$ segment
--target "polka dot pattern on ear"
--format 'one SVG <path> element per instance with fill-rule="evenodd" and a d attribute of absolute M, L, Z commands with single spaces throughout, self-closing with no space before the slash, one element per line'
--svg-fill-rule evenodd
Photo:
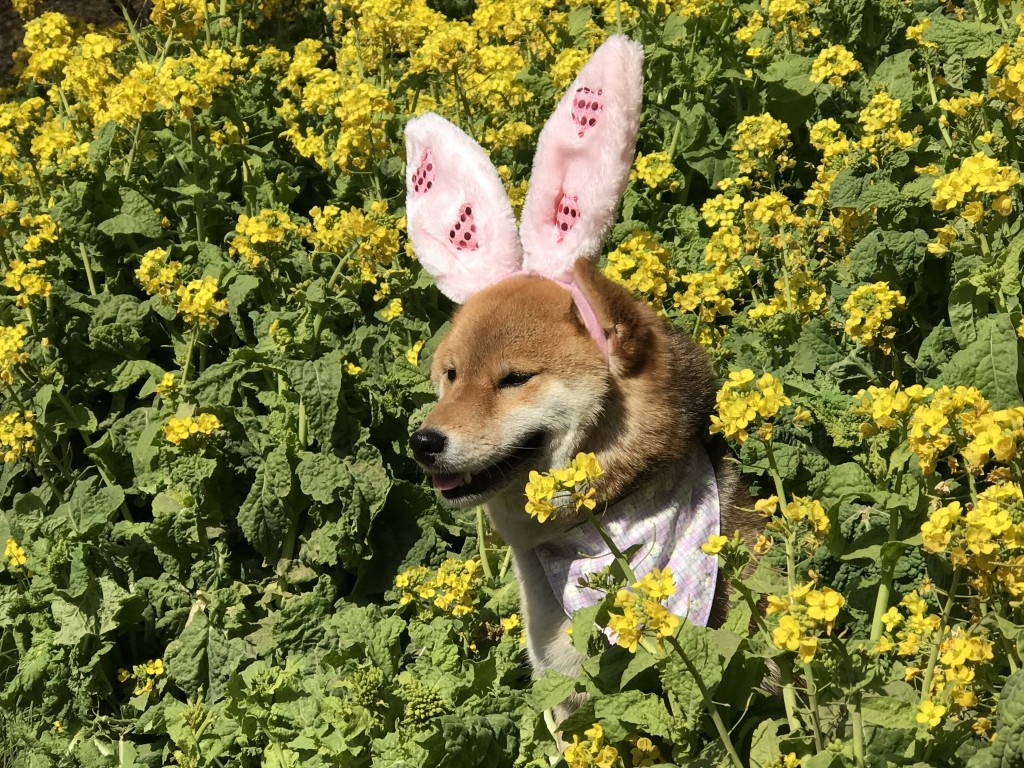
<path fill-rule="evenodd" d="M 468 202 L 460 207 L 458 218 L 449 231 L 449 239 L 458 251 L 467 250 L 474 251 L 478 249 L 479 245 L 477 238 L 477 228 L 474 220 L 472 207 Z"/>
<path fill-rule="evenodd" d="M 576 223 L 579 219 L 580 211 L 577 203 L 578 197 L 574 196 L 571 197 L 563 193 L 558 203 L 555 214 L 555 223 L 558 230 L 558 241 L 560 242 Z"/>
<path fill-rule="evenodd" d="M 580 87 L 575 91 L 571 111 L 572 120 L 577 126 L 578 136 L 582 138 L 587 131 L 595 126 L 602 110 L 604 102 L 602 89 L 593 90 L 587 87 Z"/>
<path fill-rule="evenodd" d="M 432 188 L 436 173 L 433 156 L 429 148 L 423 150 L 419 165 L 413 175 L 412 180 L 413 189 L 415 193 L 420 194 L 427 192 Z"/>

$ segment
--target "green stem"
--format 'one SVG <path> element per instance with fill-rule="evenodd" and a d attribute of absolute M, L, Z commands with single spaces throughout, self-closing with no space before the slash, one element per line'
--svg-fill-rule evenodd
<path fill-rule="evenodd" d="M 304 448 L 309 447 L 309 438 L 308 419 L 304 401 L 300 398 L 298 410 L 297 429 L 297 433 L 299 444 Z"/>
<path fill-rule="evenodd" d="M 506 547 L 506 551 L 500 567 L 498 577 L 500 582 L 504 582 L 506 576 L 511 565 L 512 559 L 512 547 Z"/>
<path fill-rule="evenodd" d="M 697 685 L 717 732 L 718 736 L 726 751 L 734 768 L 745 768 L 732 742 L 729 732 L 722 719 L 719 711 L 699 671 L 690 659 L 675 637 L 668 637 L 668 641 L 673 647 Z"/>
<path fill-rule="evenodd" d="M 859 693 L 854 696 L 851 704 L 850 713 L 850 717 L 853 740 L 853 747 L 854 755 L 858 768 L 862 768 L 866 765 L 865 750 L 864 727 L 861 705 L 861 698 Z"/>
<path fill-rule="evenodd" d="M 593 511 L 586 507 L 583 507 L 589 520 L 594 526 L 601 537 L 613 555 L 616 562 L 620 567 L 630 583 L 636 583 L 638 580 L 628 560 L 603 528 Z"/>
<path fill-rule="evenodd" d="M 811 724 L 814 741 L 817 752 L 823 751 L 824 745 L 821 731 L 820 720 L 820 712 L 818 704 L 817 692 L 817 688 L 812 669 L 811 664 L 805 662 L 803 665 L 805 676 L 807 683 L 807 690 Z"/>
<path fill-rule="evenodd" d="M 184 389 L 189 377 L 194 350 L 195 345 L 197 341 L 199 332 L 199 325 L 193 327 L 186 351 L 185 355 L 185 359 L 182 366 L 181 382 L 180 386 Z"/>
<path fill-rule="evenodd" d="M 84 243 L 80 243 L 80 250 L 82 259 L 86 273 L 88 285 L 89 285 L 90 293 L 94 297 L 98 295 L 91 266 Z"/>
<path fill-rule="evenodd" d="M 943 610 L 940 624 L 936 631 L 936 636 L 932 644 L 923 680 L 920 702 L 922 704 L 930 698 L 929 693 L 938 657 L 940 645 L 945 633 L 955 600 L 961 574 L 961 570 L 957 568 L 954 572 Z"/>
<path fill-rule="evenodd" d="M 891 562 L 891 558 L 884 558 L 882 565 L 882 577 L 878 587 L 872 620 L 870 636 L 869 640 L 873 644 L 877 643 L 881 636 L 882 630 L 882 618 L 888 607 L 895 566 L 895 562 Z M 894 542 L 898 540 L 898 519 L 895 512 L 890 511 L 888 534 L 888 542 Z"/>
<path fill-rule="evenodd" d="M 791 661 L 787 659 L 782 659 L 779 664 L 781 677 L 783 685 L 782 693 L 785 712 L 787 721 L 791 734 L 795 734 L 799 732 L 800 726 L 796 716 L 797 706 L 797 701 L 791 665 Z"/>
<path fill-rule="evenodd" d="M 476 507 L 476 523 L 479 554 L 484 575 L 490 582 L 494 582 L 494 576 L 489 559 L 487 555 L 485 541 L 485 530 L 484 509 L 482 505 Z"/>

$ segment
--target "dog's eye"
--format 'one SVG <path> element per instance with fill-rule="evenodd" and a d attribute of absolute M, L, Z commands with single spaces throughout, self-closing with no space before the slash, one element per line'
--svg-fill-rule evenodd
<path fill-rule="evenodd" d="M 456 368 L 449 368 L 446 372 L 447 379 L 450 383 L 456 380 Z"/>
<path fill-rule="evenodd" d="M 522 386 L 532 379 L 535 374 L 518 372 L 512 372 L 503 377 L 498 383 L 498 388 L 502 389 Z"/>

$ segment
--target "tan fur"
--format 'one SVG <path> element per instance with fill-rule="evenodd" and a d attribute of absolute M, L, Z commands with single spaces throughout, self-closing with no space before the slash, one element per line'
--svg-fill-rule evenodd
<path fill-rule="evenodd" d="M 581 661 L 563 631 L 569 623 L 548 586 L 534 548 L 580 521 L 570 516 L 539 524 L 526 514 L 524 488 L 529 471 L 565 465 L 578 451 L 594 452 L 605 472 L 598 484 L 599 503 L 613 503 L 670 462 L 684 460 L 697 442 L 705 441 L 718 481 L 724 535 L 739 530 L 750 545 L 759 531 L 759 522 L 723 443 L 707 439 L 709 416 L 714 406 L 715 381 L 704 349 L 676 332 L 646 304 L 602 275 L 589 261 L 580 258 L 575 267 L 575 281 L 588 298 L 609 338 L 610 360 L 606 362 L 584 327 L 566 289 L 547 279 L 524 276 L 507 279 L 473 296 L 455 315 L 451 330 L 434 355 L 431 374 L 440 400 L 420 429 L 441 431 L 449 442 L 430 470 L 455 473 L 480 471 L 519 446 L 526 436 L 543 428 L 550 436 L 545 446 L 502 482 L 485 501 L 496 530 L 510 544 L 520 584 L 529 655 L 538 674 L 549 668 L 573 674 Z M 712 610 L 712 624 L 721 623 L 728 605 L 727 586 L 720 580 Z M 511 372 L 535 374 L 525 385 L 501 389 L 497 383 Z M 455 380 L 449 383 L 447 371 L 455 370 Z"/>

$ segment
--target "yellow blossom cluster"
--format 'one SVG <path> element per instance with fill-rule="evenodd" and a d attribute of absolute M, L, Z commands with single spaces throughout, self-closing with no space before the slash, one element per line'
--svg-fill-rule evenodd
<path fill-rule="evenodd" d="M 932 49 L 937 49 L 938 45 L 934 42 L 928 41 L 923 38 L 923 33 L 931 26 L 931 19 L 925 17 L 916 24 L 908 26 L 905 31 L 905 36 L 908 41 L 913 42 L 925 48 Z"/>
<path fill-rule="evenodd" d="M 208 15 L 214 13 L 214 6 L 205 0 L 153 0 L 150 19 L 154 24 L 163 29 L 169 30 L 173 26 L 176 32 L 184 36 L 193 34 L 202 27 Z"/>
<path fill-rule="evenodd" d="M 380 311 L 380 318 L 386 322 L 391 322 L 398 318 L 403 313 L 403 306 L 401 298 L 395 298 L 390 300 L 386 307 Z"/>
<path fill-rule="evenodd" d="M 642 294 L 652 299 L 661 299 L 666 296 L 668 284 L 676 278 L 668 266 L 670 252 L 653 233 L 645 231 L 636 231 L 609 254 L 604 274 L 633 292 Z"/>
<path fill-rule="evenodd" d="M 934 196 L 932 202 L 934 209 L 941 212 L 948 212 L 964 206 L 959 215 L 972 224 L 977 224 L 983 217 L 987 207 L 1003 216 L 1009 215 L 1013 208 L 1012 198 L 1008 193 L 1021 183 L 1020 173 L 1013 168 L 1001 165 L 998 160 L 979 152 L 963 160 L 960 167 L 935 179 L 933 183 Z"/>
<path fill-rule="evenodd" d="M 235 235 L 230 242 L 229 251 L 232 256 L 244 259 L 251 269 L 256 269 L 262 259 L 279 253 L 281 244 L 285 242 L 286 234 L 297 229 L 289 214 L 281 210 L 263 209 L 253 216 L 242 214 L 235 227 Z"/>
<path fill-rule="evenodd" d="M 571 508 L 577 513 L 583 508 L 593 510 L 596 506 L 594 482 L 604 474 L 594 453 L 579 453 L 566 467 L 551 470 L 543 473 L 531 470 L 525 490 L 527 499 L 526 512 L 542 523 Z"/>
<path fill-rule="evenodd" d="M 181 418 L 175 416 L 168 419 L 164 426 L 164 433 L 165 439 L 175 445 L 179 445 L 193 437 L 208 436 L 221 427 L 219 419 L 213 414 L 203 413 L 194 418 L 189 416 Z"/>
<path fill-rule="evenodd" d="M 716 395 L 718 413 L 711 416 L 711 434 L 719 433 L 742 444 L 748 437 L 748 428 L 757 426 L 759 436 L 770 441 L 772 434 L 772 420 L 786 406 L 792 403 L 784 393 L 781 382 L 770 374 L 766 373 L 757 378 L 751 369 L 729 372 L 728 379 Z"/>
<path fill-rule="evenodd" d="M 54 12 L 46 12 L 26 22 L 22 47 L 18 54 L 24 65 L 20 75 L 23 82 L 34 81 L 40 83 L 51 83 L 55 77 L 59 77 L 60 70 L 69 57 L 71 47 L 75 37 L 75 32 L 68 18 L 62 14 Z"/>
<path fill-rule="evenodd" d="M 768 595 L 767 616 L 778 615 L 778 622 L 772 633 L 772 640 L 778 648 L 797 653 L 802 661 L 810 662 L 816 654 L 821 632 L 829 636 L 840 611 L 845 604 L 845 599 L 840 593 L 828 587 L 816 590 L 814 581 L 795 586 L 784 598 L 776 595 Z"/>
<path fill-rule="evenodd" d="M 27 555 L 23 547 L 19 545 L 14 538 L 8 538 L 5 547 L 4 555 L 8 560 L 8 566 L 12 569 L 26 566 L 27 562 Z"/>
<path fill-rule="evenodd" d="M 72 171 L 90 167 L 88 153 L 90 142 L 81 142 L 73 127 L 60 116 L 43 122 L 30 142 L 30 153 L 37 161 L 39 171 L 44 172 L 57 168 L 63 171 Z"/>
<path fill-rule="evenodd" d="M 938 457 L 960 438 L 962 451 L 970 470 L 980 471 L 991 455 L 1001 462 L 1018 456 L 1023 435 L 1020 431 L 1021 408 L 993 412 L 981 392 L 973 387 L 958 386 L 954 388 L 943 386 L 932 394 L 930 401 L 917 406 L 911 416 L 908 431 L 908 444 L 920 461 L 922 472 L 928 474 L 934 472 Z"/>
<path fill-rule="evenodd" d="M 886 387 L 869 386 L 856 394 L 857 404 L 853 410 L 854 414 L 866 417 L 867 421 L 861 424 L 859 429 L 863 436 L 869 437 L 884 429 L 889 430 L 905 428 L 909 411 L 917 403 L 924 400 L 934 393 L 933 389 L 916 384 L 902 389 L 898 381 L 893 381 Z"/>
<path fill-rule="evenodd" d="M 217 318 L 227 312 L 228 304 L 228 299 L 214 299 L 219 286 L 218 281 L 209 275 L 201 279 L 193 280 L 178 287 L 176 293 L 179 299 L 177 310 L 184 318 L 187 323 L 212 329 L 218 322 Z"/>
<path fill-rule="evenodd" d="M 27 333 L 27 328 L 23 323 L 12 326 L 0 326 L 0 381 L 11 385 L 14 380 L 14 371 L 15 367 L 27 361 L 30 357 L 24 350 L 24 340 Z"/>
<path fill-rule="evenodd" d="M 401 591 L 400 604 L 405 605 L 415 601 L 430 603 L 442 611 L 456 617 L 465 616 L 473 612 L 475 596 L 481 582 L 481 562 L 476 558 L 465 560 L 453 557 L 445 560 L 434 573 L 422 566 L 416 566 L 400 573 L 396 576 L 395 587 Z"/>
<path fill-rule="evenodd" d="M 178 289 L 180 283 L 178 275 L 182 265 L 179 261 L 166 261 L 168 251 L 163 248 L 156 248 L 148 251 L 143 255 L 140 265 L 135 271 L 136 278 L 148 294 L 152 296 L 159 295 L 166 298 Z"/>
<path fill-rule="evenodd" d="M 766 113 L 759 115 L 749 115 L 743 118 L 737 129 L 737 139 L 732 148 L 739 161 L 739 169 L 742 174 L 751 174 L 767 178 L 779 171 L 785 171 L 796 164 L 786 152 L 791 148 L 790 131 L 789 126 Z"/>
<path fill-rule="evenodd" d="M 28 233 L 22 247 L 25 252 L 32 253 L 42 249 L 45 245 L 57 242 L 58 236 L 58 226 L 50 215 L 45 213 L 36 215 L 27 214 L 20 218 L 19 223 L 23 230 Z"/>
<path fill-rule="evenodd" d="M 310 225 L 300 232 L 316 251 L 331 253 L 349 260 L 351 274 L 358 273 L 364 283 L 377 284 L 382 274 L 386 274 L 398 255 L 400 233 L 405 227 L 405 219 L 389 215 L 387 201 L 379 200 L 370 203 L 366 211 L 354 207 L 346 211 L 336 206 L 315 207 L 310 210 Z"/>
<path fill-rule="evenodd" d="M 864 131 L 858 145 L 870 152 L 876 164 L 880 161 L 880 156 L 885 156 L 893 149 L 905 149 L 911 146 L 915 139 L 911 132 L 901 130 L 899 126 L 903 116 L 901 100 L 890 96 L 887 92 L 883 91 L 874 96 L 860 113 L 858 118 Z"/>
<path fill-rule="evenodd" d="M 646 155 L 638 154 L 635 160 L 630 176 L 631 180 L 638 180 L 652 189 L 656 189 L 665 182 L 671 180 L 667 187 L 673 191 L 679 187 L 680 182 L 677 177 L 677 171 L 667 151 L 656 151 Z"/>
<path fill-rule="evenodd" d="M 932 511 L 921 527 L 925 551 L 936 553 L 949 552 L 954 567 L 967 567 L 973 573 L 971 584 L 985 600 L 1002 591 L 1018 602 L 1024 595 L 1024 497 L 1019 484 L 1012 482 L 1001 482 L 990 486 L 979 493 L 975 504 L 966 510 L 958 501 L 950 502 Z"/>
<path fill-rule="evenodd" d="M 5 285 L 19 293 L 16 302 L 18 307 L 27 307 L 31 296 L 49 297 L 53 285 L 40 271 L 46 267 L 46 262 L 41 259 L 32 258 L 25 261 L 18 259 L 13 260 L 5 275 Z"/>
<path fill-rule="evenodd" d="M 607 627 L 614 635 L 614 642 L 634 654 L 645 632 L 651 633 L 660 645 L 663 639 L 672 636 L 681 619 L 669 611 L 663 602 L 676 592 L 673 574 L 669 569 L 656 568 L 632 585 L 632 589 L 619 589 L 614 600 L 614 610 L 609 610 Z"/>
<path fill-rule="evenodd" d="M 781 313 L 790 313 L 799 315 L 803 321 L 818 313 L 824 305 L 827 297 L 826 289 L 804 268 L 790 273 L 774 282 L 776 293 L 766 302 L 761 303 L 749 309 L 748 316 L 753 319 L 769 318 Z"/>
<path fill-rule="evenodd" d="M 6 463 L 12 463 L 23 455 L 34 451 L 34 429 L 33 425 L 34 413 L 28 410 L 20 411 L 8 411 L 0 417 L 0 457 Z"/>
<path fill-rule="evenodd" d="M 986 73 L 990 76 L 989 85 L 989 96 L 1006 103 L 1011 124 L 1015 126 L 1024 116 L 1024 34 L 1019 34 L 1014 40 L 999 47 L 986 63 Z"/>
<path fill-rule="evenodd" d="M 709 272 L 698 272 L 679 276 L 679 280 L 687 285 L 685 292 L 674 292 L 673 297 L 673 304 L 678 311 L 695 313 L 700 323 L 696 330 L 695 339 L 704 346 L 710 346 L 720 339 L 723 333 L 719 318 L 726 318 L 734 315 L 734 300 L 728 295 L 739 286 L 739 271 L 716 270 Z"/>
<path fill-rule="evenodd" d="M 844 303 L 843 309 L 847 316 L 844 327 L 846 334 L 865 346 L 876 346 L 886 355 L 892 351 L 888 341 L 894 338 L 896 331 L 895 327 L 888 324 L 896 310 L 904 308 L 907 299 L 899 291 L 891 289 L 884 281 L 858 287 L 848 297 Z"/>
<path fill-rule="evenodd" d="M 993 659 L 993 645 L 983 630 L 944 626 L 940 615 L 931 611 L 927 602 L 916 589 L 904 596 L 898 606 L 892 606 L 881 617 L 884 630 L 874 649 L 877 654 L 893 653 L 904 660 L 905 678 L 910 682 L 925 673 L 932 650 L 937 644 L 937 654 L 923 702 L 919 710 L 918 722 L 933 728 L 947 711 L 947 706 L 939 704 L 929 707 L 924 705 L 940 698 L 956 710 L 974 708 L 979 701 L 972 687 L 979 666 Z"/>
<path fill-rule="evenodd" d="M 810 76 L 810 80 L 817 83 L 826 82 L 835 87 L 841 87 L 844 83 L 847 76 L 861 70 L 861 64 L 857 62 L 852 53 L 842 45 L 835 45 L 824 49 L 818 55 L 812 64 Z"/>
<path fill-rule="evenodd" d="M 168 111 L 167 120 L 175 113 L 185 119 L 191 119 L 196 112 L 209 107 L 215 95 L 234 81 L 236 74 L 244 69 L 249 61 L 246 56 L 218 48 L 209 48 L 202 51 L 191 50 L 183 57 L 168 56 L 161 62 L 137 61 L 131 70 L 109 90 L 102 102 L 103 106 L 95 114 L 94 123 L 99 126 L 111 119 L 124 126 L 133 127 L 142 115 L 157 111 Z"/>
<path fill-rule="evenodd" d="M 566 747 L 562 757 L 569 768 L 612 768 L 621 764 L 618 752 L 614 747 L 606 743 L 602 726 L 596 723 L 584 732 L 585 739 L 581 740 L 578 734 L 573 734 L 573 741 Z"/>
<path fill-rule="evenodd" d="M 149 660 L 142 664 L 135 664 L 131 671 L 123 668 L 118 670 L 118 680 L 123 683 L 130 680 L 136 684 L 132 694 L 136 696 L 145 694 L 153 690 L 155 679 L 166 674 L 166 669 L 161 658 Z"/>

